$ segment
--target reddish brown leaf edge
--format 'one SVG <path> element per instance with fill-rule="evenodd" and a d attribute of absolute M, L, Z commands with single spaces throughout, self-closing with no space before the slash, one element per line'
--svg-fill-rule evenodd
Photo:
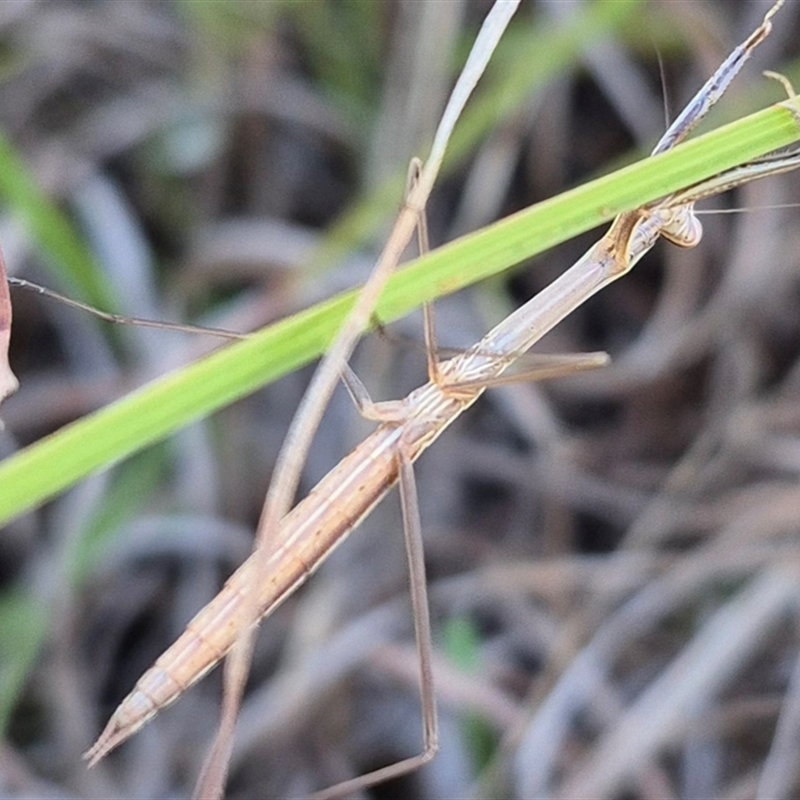
<path fill-rule="evenodd" d="M 12 308 L 9 285 L 7 279 L 4 257 L 0 250 L 0 402 L 18 388 L 18 382 L 10 367 L 9 360 L 9 349 L 11 330 Z"/>

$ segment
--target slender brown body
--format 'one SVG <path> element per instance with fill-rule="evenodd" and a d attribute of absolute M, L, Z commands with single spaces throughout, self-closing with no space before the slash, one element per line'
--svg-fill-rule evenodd
<path fill-rule="evenodd" d="M 406 426 L 382 425 L 331 471 L 283 521 L 268 561 L 269 574 L 265 581 L 256 582 L 253 573 L 258 561 L 252 556 L 237 569 L 214 600 L 197 614 L 180 637 L 140 679 L 112 717 L 103 733 L 87 756 L 93 764 L 140 728 L 161 709 L 168 705 L 215 666 L 231 648 L 241 627 L 241 617 L 246 591 L 258 591 L 261 617 L 268 615 L 310 575 L 387 493 L 398 480 L 395 452 L 400 436 L 404 437 L 404 444 L 416 458 L 465 407 L 476 400 L 480 391 L 465 401 L 446 397 L 438 386 L 428 385 L 415 392 L 426 410 L 434 408 L 433 416 Z"/>
<path fill-rule="evenodd" d="M 699 236 L 695 219 L 682 207 L 621 217 L 598 243 L 556 281 L 499 324 L 471 350 L 440 365 L 438 383 L 431 382 L 412 392 L 405 400 L 391 404 L 397 423 L 384 423 L 341 462 L 285 518 L 271 543 L 265 578 L 257 582 L 254 572 L 265 565 L 253 554 L 229 579 L 219 595 L 194 617 L 183 634 L 140 679 L 130 694 L 125 698 L 86 757 L 93 765 L 213 668 L 231 648 L 242 626 L 246 591 L 257 591 L 261 618 L 269 614 L 313 572 L 381 500 L 398 480 L 397 455 L 400 447 L 412 462 L 520 355 L 580 303 L 631 268 L 665 231 L 691 245 Z M 623 260 L 618 258 L 621 240 L 625 240 Z"/>
<path fill-rule="evenodd" d="M 473 349 L 438 366 L 435 379 L 411 393 L 405 400 L 389 404 L 392 422 L 384 423 L 328 474 L 307 497 L 286 516 L 269 542 L 268 560 L 256 552 L 232 575 L 219 595 L 197 614 L 180 638 L 147 671 L 117 709 L 98 740 L 85 755 L 92 766 L 208 672 L 231 649 L 248 618 L 249 592 L 257 592 L 261 619 L 270 613 L 324 561 L 398 481 L 399 456 L 412 462 L 522 354 L 579 305 L 609 283 L 627 273 L 661 236 L 683 246 L 694 246 L 703 232 L 692 208 L 696 200 L 768 174 L 790 170 L 800 165 L 800 156 L 794 155 L 769 163 L 737 168 L 649 206 L 617 217 L 607 234 L 564 274 L 495 327 Z M 663 137 L 653 153 L 664 152 L 685 137 L 723 93 L 750 53 L 769 34 L 771 17 L 782 3 L 777 2 L 758 29 L 741 45 L 735 49 Z"/>

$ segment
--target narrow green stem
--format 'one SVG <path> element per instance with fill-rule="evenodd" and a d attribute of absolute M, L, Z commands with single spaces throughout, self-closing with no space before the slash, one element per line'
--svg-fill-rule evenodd
<path fill-rule="evenodd" d="M 157 380 L 27 448 L 0 464 L 0 524 L 34 507 L 96 471 L 108 467 L 313 360 L 328 346 L 354 299 L 356 292 L 348 292 L 282 321 L 182 369 Z M 631 210 L 800 140 L 800 127 L 790 110 L 778 104 L 682 145 L 658 157 L 648 159 L 532 207 L 449 244 L 410 264 L 394 276 L 376 308 L 377 318 L 387 323 L 430 301 L 488 277 L 613 218 L 618 213 Z"/>

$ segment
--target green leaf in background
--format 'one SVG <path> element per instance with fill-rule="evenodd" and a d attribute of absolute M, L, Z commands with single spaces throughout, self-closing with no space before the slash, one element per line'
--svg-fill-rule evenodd
<path fill-rule="evenodd" d="M 39 186 L 34 176 L 12 143 L 0 131 L 0 196 L 3 202 L 26 226 L 32 238 L 72 294 L 97 307 L 113 311 L 117 306 L 112 293 L 90 250 L 70 220 L 45 193 Z"/>
<path fill-rule="evenodd" d="M 65 574 L 73 587 L 80 588 L 92 573 L 98 558 L 124 529 L 124 524 L 142 511 L 142 507 L 163 478 L 167 463 L 165 447 L 157 447 L 129 461 L 115 474 L 101 505 L 80 534 L 70 537 L 70 547 L 61 554 L 63 568 L 58 569 L 58 575 Z M 0 736 L 5 735 L 12 715 L 37 660 L 38 654 L 47 641 L 54 617 L 45 600 L 26 584 L 0 593 Z"/>
<path fill-rule="evenodd" d="M 480 638 L 477 629 L 469 618 L 463 616 L 449 619 L 444 629 L 443 649 L 449 660 L 462 672 L 468 675 L 472 675 L 478 672 L 480 667 Z M 478 775 L 490 761 L 496 748 L 497 737 L 485 719 L 474 713 L 466 713 L 463 718 L 463 731 L 475 765 L 474 774 Z"/>
<path fill-rule="evenodd" d="M 64 570 L 74 587 L 82 587 L 94 568 L 98 560 L 124 528 L 125 524 L 150 510 L 148 504 L 158 488 L 167 478 L 168 467 L 167 446 L 162 443 L 126 461 L 115 473 L 94 516 L 88 520 L 80 534 L 70 538 L 70 547 L 63 552 Z"/>
<path fill-rule="evenodd" d="M 0 732 L 6 730 L 15 705 L 49 629 L 48 618 L 44 604 L 36 600 L 28 591 L 12 589 L 0 595 L 0 671 Z"/>

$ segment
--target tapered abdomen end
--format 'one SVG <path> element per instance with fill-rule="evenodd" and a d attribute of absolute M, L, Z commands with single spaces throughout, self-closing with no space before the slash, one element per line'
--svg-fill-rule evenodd
<path fill-rule="evenodd" d="M 137 688 L 126 698 L 110 719 L 97 741 L 83 755 L 84 760 L 88 761 L 88 767 L 92 768 L 109 753 L 135 733 L 157 713 L 158 708 L 152 699 L 146 694 Z"/>
<path fill-rule="evenodd" d="M 155 666 L 145 674 L 134 689 L 123 701 L 112 716 L 96 742 L 83 755 L 84 760 L 88 761 L 88 768 L 93 767 L 108 754 L 138 731 L 164 707 L 177 697 L 182 689 L 162 670 Z M 148 691 L 146 686 L 159 691 Z"/>
<path fill-rule="evenodd" d="M 130 736 L 132 732 L 125 732 L 117 723 L 113 717 L 109 722 L 96 742 L 83 755 L 83 759 L 87 761 L 88 768 L 92 768 L 109 753 Z"/>

